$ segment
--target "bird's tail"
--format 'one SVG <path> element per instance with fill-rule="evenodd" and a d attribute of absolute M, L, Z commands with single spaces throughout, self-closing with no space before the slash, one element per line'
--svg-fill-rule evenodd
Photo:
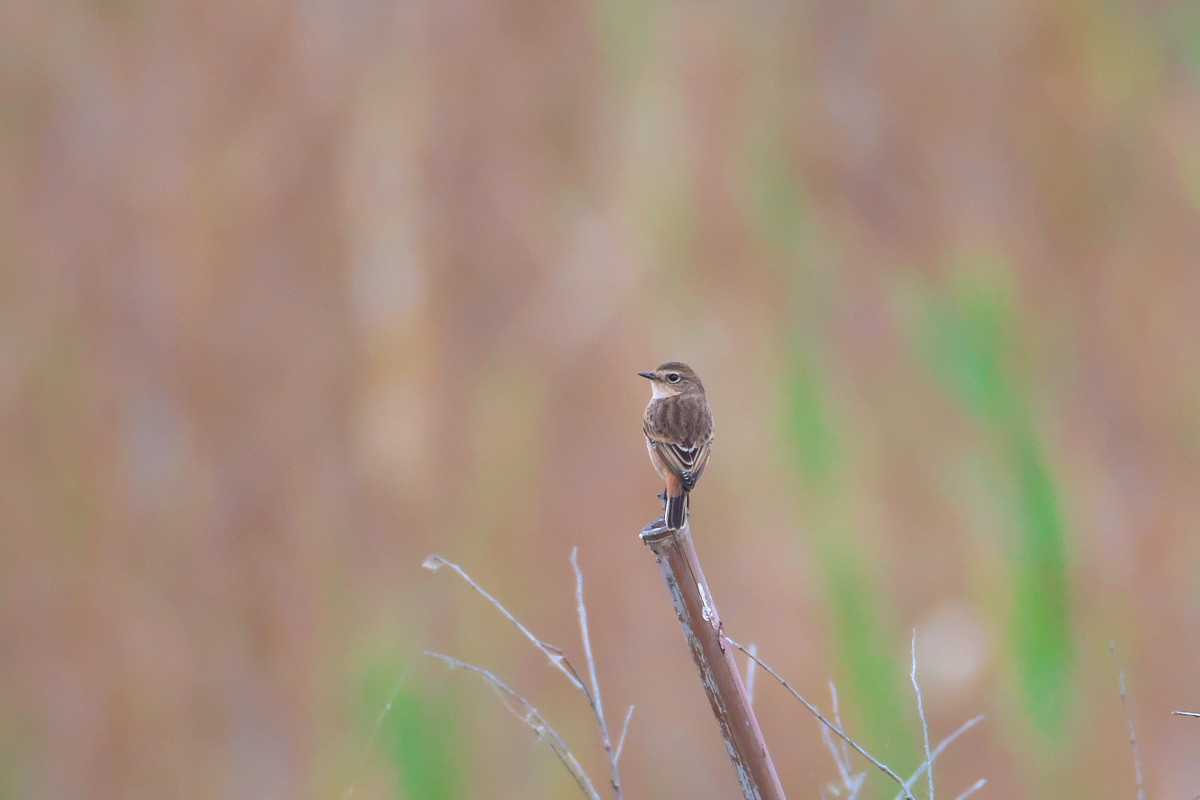
<path fill-rule="evenodd" d="M 686 491 L 677 496 L 666 495 L 666 502 L 665 515 L 666 527 L 677 530 L 682 529 L 687 517 L 688 505 L 688 494 Z"/>

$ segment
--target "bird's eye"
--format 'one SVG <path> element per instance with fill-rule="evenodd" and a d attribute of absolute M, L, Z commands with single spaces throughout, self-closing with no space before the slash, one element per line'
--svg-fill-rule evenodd
<path fill-rule="evenodd" d="M 673 383 L 678 383 L 680 379 L 680 375 L 677 373 L 668 373 L 666 377 L 667 377 L 668 382 Z"/>

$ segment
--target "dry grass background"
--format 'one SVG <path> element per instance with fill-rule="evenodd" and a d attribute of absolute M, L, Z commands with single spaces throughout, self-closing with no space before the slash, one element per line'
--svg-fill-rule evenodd
<path fill-rule="evenodd" d="M 918 730 L 906 679 L 909 631 L 917 626 L 926 706 L 935 738 L 982 711 L 990 717 L 938 762 L 939 793 L 951 797 L 985 776 L 989 798 L 1134 797 L 1133 770 L 1108 640 L 1124 659 L 1152 798 L 1200 793 L 1200 726 L 1169 711 L 1199 708 L 1200 520 L 1200 14 L 1185 2 L 819 3 L 311 2 L 81 3 L 9 1 L 0 17 L 0 797 L 336 797 L 353 784 L 357 797 L 569 798 L 571 781 L 479 684 L 418 655 L 431 647 L 489 667 L 518 686 L 555 722 L 596 776 L 605 772 L 585 707 L 469 590 L 419 568 L 431 550 L 460 562 L 546 640 L 577 649 L 568 553 L 579 546 L 606 705 L 638 704 L 623 764 L 627 798 L 733 797 L 736 786 L 652 561 L 635 535 L 654 515 L 656 484 L 638 430 L 647 389 L 634 373 L 671 357 L 691 361 L 708 384 L 719 427 L 715 457 L 693 504 L 693 528 L 726 624 L 818 703 L 835 677 L 849 728 L 898 771 L 917 762 Z M 814 723 L 777 688 L 759 682 L 758 713 L 790 797 L 813 797 L 834 772 Z M 370 730 L 398 679 L 396 702 L 373 740 Z"/>

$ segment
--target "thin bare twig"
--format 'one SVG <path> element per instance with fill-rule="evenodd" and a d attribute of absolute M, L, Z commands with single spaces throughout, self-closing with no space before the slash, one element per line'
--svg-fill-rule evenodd
<path fill-rule="evenodd" d="M 797 691 L 770 666 L 757 656 L 751 654 L 749 650 L 727 636 L 723 637 L 733 646 L 757 662 L 760 666 L 807 708 L 814 717 L 836 735 L 848 744 L 869 761 L 878 769 L 883 772 L 896 782 L 902 788 L 902 796 L 908 800 L 916 800 L 902 779 L 889 767 L 877 759 L 868 752 L 834 723 L 822 715 L 820 711 Z"/>
<path fill-rule="evenodd" d="M 437 652 L 425 651 L 426 655 L 440 659 L 453 668 L 463 668 L 480 675 L 488 686 L 496 692 L 505 707 L 532 730 L 540 740 L 546 743 L 566 768 L 582 791 L 592 800 L 600 800 L 600 796 L 572 753 L 560 736 L 529 701 L 510 687 L 491 672 L 483 668 Z"/>
<path fill-rule="evenodd" d="M 619 762 L 627 735 L 629 730 L 630 723 L 634 710 L 635 706 L 631 704 L 626 715 L 619 740 L 616 748 L 615 759 Z"/>
<path fill-rule="evenodd" d="M 947 747 L 963 734 L 985 719 L 986 715 L 979 715 L 964 723 L 951 734 L 941 741 L 933 750 L 928 761 L 920 765 L 913 775 L 904 783 L 910 789 L 925 771 L 931 762 L 936 760 Z M 898 794 L 894 800 L 901 800 L 903 794 Z"/>
<path fill-rule="evenodd" d="M 865 781 L 866 773 L 862 772 L 853 773 L 848 746 L 843 740 L 835 741 L 828 728 L 821 726 L 820 730 L 824 744 L 831 753 L 839 772 L 842 783 L 847 792 L 847 800 L 856 800 L 859 793 Z M 838 695 L 834 682 L 830 678 L 829 683 L 831 697 L 832 713 L 835 724 L 840 728 L 844 728 L 840 715 Z"/>
<path fill-rule="evenodd" d="M 603 711 L 601 695 L 590 639 L 587 612 L 583 594 L 583 575 L 578 564 L 578 547 L 574 547 L 571 552 L 570 561 L 574 570 L 576 579 L 576 597 L 579 622 L 586 660 L 588 664 L 591 689 L 589 703 L 596 717 L 601 735 L 603 745 L 610 767 L 610 779 L 616 800 L 622 800 L 622 793 L 619 775 L 618 760 L 612 745 Z"/>
<path fill-rule="evenodd" d="M 590 693 L 575 669 L 566 658 L 561 649 L 548 644 L 539 639 L 529 630 L 493 596 L 472 579 L 460 566 L 436 554 L 430 554 L 421 566 L 436 572 L 442 566 L 449 567 L 455 572 L 472 588 L 484 597 L 532 643 L 545 654 L 552 664 L 567 677 L 574 687 L 583 692 L 591 700 Z"/>
<path fill-rule="evenodd" d="M 911 648 L 911 664 L 910 679 L 916 695 L 918 714 L 922 727 L 927 779 L 928 793 L 929 800 L 935 800 L 934 790 L 933 763 L 930 746 L 929 729 L 924 709 L 922 693 L 917 678 L 916 627 L 912 631 Z"/>
<path fill-rule="evenodd" d="M 583 576 L 578 564 L 578 548 L 573 548 L 570 559 L 576 578 L 576 600 L 581 636 L 589 669 L 590 687 L 584 681 L 560 648 L 540 640 L 501 603 L 468 575 L 460 566 L 436 554 L 429 555 L 422 564 L 425 568 L 435 571 L 444 566 L 449 567 L 514 625 L 585 697 L 596 718 L 610 769 L 610 782 L 617 800 L 622 798 L 618 763 L 633 712 L 633 705 L 628 710 L 618 745 L 614 750 L 604 714 L 595 661 L 591 646 L 587 612 L 583 594 Z M 454 666 L 459 666 L 477 672 L 497 691 L 520 702 L 525 713 L 520 713 L 506 700 L 506 707 L 537 730 L 540 737 L 548 743 L 585 791 L 594 796 L 595 789 L 569 749 L 531 704 L 487 670 L 437 653 L 429 653 Z M 542 729 L 553 735 L 543 735 Z"/>
<path fill-rule="evenodd" d="M 964 800 L 987 784 L 987 779 L 981 779 L 957 797 L 956 800 Z"/>
<path fill-rule="evenodd" d="M 1110 648 L 1118 669 L 1120 695 L 1123 708 L 1126 715 L 1134 761 L 1138 800 L 1144 800 L 1145 796 L 1144 790 L 1142 766 L 1140 755 L 1140 750 L 1135 730 L 1134 722 L 1126 689 L 1126 680 L 1124 670 L 1115 652 L 1116 645 L 1115 640 L 1110 640 Z"/>
<path fill-rule="evenodd" d="M 839 698 L 836 686 L 832 679 L 829 679 L 829 683 L 831 698 L 831 704 L 834 721 L 840 727 L 845 729 L 840 717 Z M 843 761 L 849 766 L 850 762 L 850 758 L 848 745 L 842 740 L 841 747 Z M 822 728 L 823 731 L 827 730 Z"/>
<path fill-rule="evenodd" d="M 1196 712 L 1182 711 L 1171 711 L 1172 715 L 1184 716 L 1191 717 L 1200 718 L 1200 713 Z"/>

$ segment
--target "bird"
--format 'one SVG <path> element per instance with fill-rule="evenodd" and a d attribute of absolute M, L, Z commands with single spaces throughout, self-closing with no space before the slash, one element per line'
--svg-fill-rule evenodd
<path fill-rule="evenodd" d="M 683 528 L 688 512 L 688 498 L 707 465 L 713 440 L 713 419 L 701 380 L 687 364 L 670 360 L 651 371 L 637 373 L 652 383 L 652 396 L 645 410 L 643 429 L 651 462 L 658 473 L 666 482 L 666 489 L 660 497 L 664 502 L 664 520 L 667 527 L 677 530 Z"/>

